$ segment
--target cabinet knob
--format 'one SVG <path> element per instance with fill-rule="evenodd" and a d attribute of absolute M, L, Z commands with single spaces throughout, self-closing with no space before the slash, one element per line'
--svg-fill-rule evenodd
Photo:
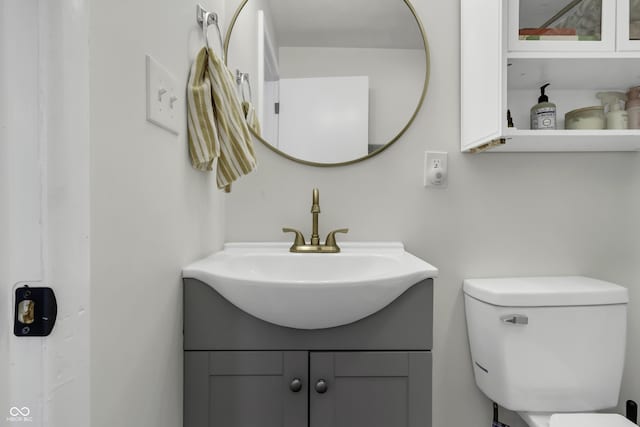
<path fill-rule="evenodd" d="M 292 392 L 297 392 L 301 391 L 302 387 L 302 381 L 298 378 L 294 378 L 291 382 L 289 387 Z"/>
<path fill-rule="evenodd" d="M 316 382 L 315 387 L 315 391 L 320 394 L 321 394 L 325 393 L 328 389 L 327 383 L 324 379 L 320 379 Z"/>

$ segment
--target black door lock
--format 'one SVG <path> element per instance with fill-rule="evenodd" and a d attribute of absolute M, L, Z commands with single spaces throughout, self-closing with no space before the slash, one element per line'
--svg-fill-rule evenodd
<path fill-rule="evenodd" d="M 19 337 L 48 336 L 51 332 L 55 324 L 57 313 L 57 304 L 54 292 L 50 287 L 30 287 L 26 285 L 15 289 L 15 296 L 14 335 Z"/>

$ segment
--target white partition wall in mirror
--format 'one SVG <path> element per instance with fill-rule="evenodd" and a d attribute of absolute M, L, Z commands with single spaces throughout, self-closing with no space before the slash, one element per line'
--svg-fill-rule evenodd
<path fill-rule="evenodd" d="M 259 125 L 253 127 L 254 134 L 271 149 L 294 161 L 317 166 L 328 166 L 350 164 L 381 152 L 404 133 L 413 120 L 424 99 L 429 78 L 429 52 L 424 30 L 411 4 L 406 0 L 326 0 L 243 0 L 231 20 L 225 43 L 228 67 L 234 72 L 248 73 L 249 78 L 237 89 L 256 111 Z"/>
<path fill-rule="evenodd" d="M 368 155 L 369 82 L 366 76 L 348 77 L 284 78 L 280 80 L 279 134 L 277 141 L 277 148 L 293 157 L 303 160 L 324 163 L 341 163 Z M 298 126 L 302 122 L 306 126 Z"/>

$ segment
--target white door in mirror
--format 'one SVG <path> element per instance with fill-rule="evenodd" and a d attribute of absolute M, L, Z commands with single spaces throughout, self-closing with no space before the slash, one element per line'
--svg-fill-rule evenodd
<path fill-rule="evenodd" d="M 424 171 L 424 185 L 427 187 L 446 188 L 448 183 L 447 152 L 425 152 Z"/>

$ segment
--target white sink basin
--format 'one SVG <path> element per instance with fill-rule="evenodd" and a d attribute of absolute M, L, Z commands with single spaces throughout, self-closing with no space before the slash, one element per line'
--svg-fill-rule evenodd
<path fill-rule="evenodd" d="M 350 323 L 370 315 L 387 306 L 410 287 L 424 279 L 437 276 L 438 272 L 436 268 L 405 251 L 402 243 L 363 243 L 345 242 L 340 244 L 341 252 L 337 254 L 289 253 L 290 243 L 227 243 L 221 251 L 183 268 L 183 277 L 197 279 L 207 284 L 240 309 L 262 320 L 283 326 L 302 329 L 316 329 L 333 327 Z"/>

